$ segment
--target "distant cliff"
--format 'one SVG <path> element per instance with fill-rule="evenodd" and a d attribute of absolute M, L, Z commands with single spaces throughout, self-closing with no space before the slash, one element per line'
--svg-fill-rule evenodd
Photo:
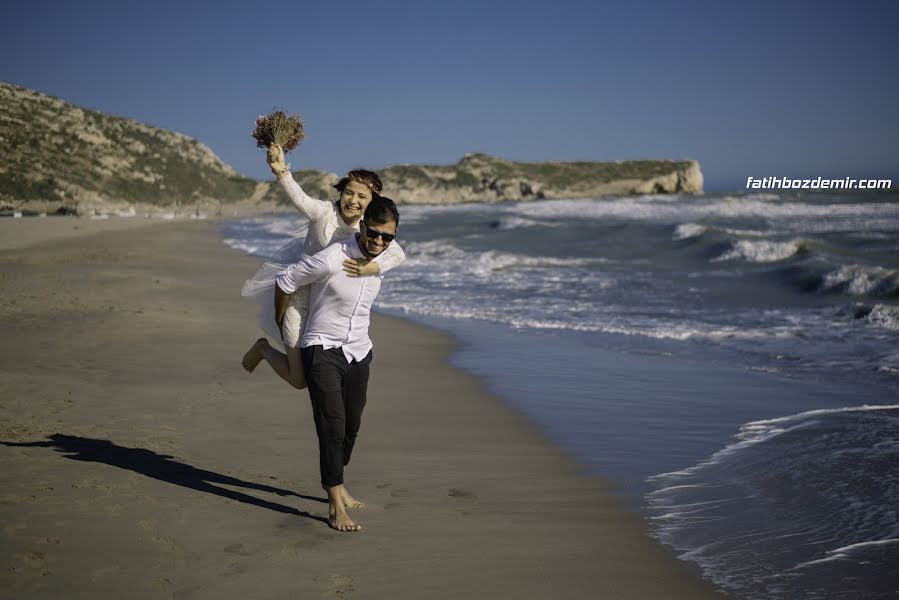
<path fill-rule="evenodd" d="M 53 97 L 7 83 L 0 83 L 0 211 L 23 208 L 43 212 L 65 211 L 87 213 L 119 210 L 136 205 L 183 211 L 198 210 L 211 214 L 239 204 L 242 210 L 270 210 L 290 203 L 278 184 L 243 177 L 200 142 L 182 134 L 75 106 Z M 639 160 L 608 162 L 514 162 L 482 154 L 470 154 L 454 165 L 396 165 L 379 170 L 387 195 L 402 203 L 444 204 L 466 202 L 489 202 L 657 193 L 701 193 L 704 179 L 697 161 Z M 332 186 L 338 175 L 308 168 L 292 173 L 310 195 L 322 198 L 337 197 Z"/>
<path fill-rule="evenodd" d="M 515 162 L 478 153 L 467 155 L 455 165 L 395 165 L 378 170 L 384 185 L 384 194 L 400 203 L 417 204 L 448 204 L 468 202 L 492 202 L 568 198 L 593 198 L 611 195 L 678 193 L 701 193 L 703 189 L 703 176 L 698 162 L 691 160 L 680 161 L 660 160 L 634 160 L 607 162 Z M 293 171 L 294 177 L 311 196 L 320 198 L 337 197 L 331 186 L 339 179 L 336 174 L 313 170 Z M 268 202 L 285 203 L 287 198 L 276 184 L 263 198 Z"/>
<path fill-rule="evenodd" d="M 558 198 L 581 198 L 611 195 L 666 193 L 701 193 L 703 188 L 703 177 L 697 161 L 637 160 L 606 162 L 514 162 L 482 154 L 468 154 L 454 166 L 398 165 L 380 170 L 386 193 L 397 201 L 409 203 L 431 203 L 488 202 Z"/>

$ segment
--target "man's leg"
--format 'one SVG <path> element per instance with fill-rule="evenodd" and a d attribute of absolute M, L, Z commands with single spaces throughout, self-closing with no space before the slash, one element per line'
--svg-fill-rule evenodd
<path fill-rule="evenodd" d="M 330 523 L 333 528 L 342 531 L 356 531 L 362 529 L 348 517 L 343 496 L 343 479 L 345 432 L 346 419 L 342 392 L 343 382 L 348 365 L 340 349 L 324 350 L 320 345 L 302 349 L 302 355 L 319 443 L 321 482 L 328 494 L 329 502 Z"/>
<path fill-rule="evenodd" d="M 369 376 L 369 365 L 372 359 L 372 353 L 370 352 L 362 361 L 350 363 L 343 382 L 343 392 L 344 412 L 346 420 L 344 446 L 344 466 L 349 464 L 361 423 L 362 414 L 367 398 L 367 388 Z M 353 498 L 344 485 L 344 503 L 349 508 L 362 508 L 364 504 Z"/>

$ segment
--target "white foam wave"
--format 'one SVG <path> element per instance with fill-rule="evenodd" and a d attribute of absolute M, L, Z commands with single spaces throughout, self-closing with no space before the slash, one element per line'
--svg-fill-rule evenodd
<path fill-rule="evenodd" d="M 876 304 L 864 319 L 873 325 L 892 331 L 899 331 L 899 306 L 890 305 Z"/>
<path fill-rule="evenodd" d="M 858 296 L 887 296 L 896 294 L 899 289 L 899 272 L 891 269 L 853 264 L 854 265 L 845 265 L 836 270 L 826 274 L 819 288 L 820 291 L 832 291 L 845 293 Z"/>
<path fill-rule="evenodd" d="M 687 475 L 691 475 L 710 465 L 718 464 L 728 457 L 750 446 L 765 442 L 785 433 L 816 425 L 814 418 L 822 416 L 845 413 L 858 413 L 899 409 L 899 404 L 883 405 L 866 405 L 861 406 L 814 410 L 781 417 L 744 423 L 734 437 L 738 441 L 723 448 L 707 459 L 691 467 L 676 471 L 659 474 L 649 478 L 650 482 L 660 483 L 671 480 L 679 480 Z M 661 488 L 650 494 L 650 496 L 659 495 L 683 487 L 680 483 Z"/>
<path fill-rule="evenodd" d="M 723 230 L 728 234 L 740 237 L 759 237 L 770 236 L 773 232 L 770 230 L 757 230 L 743 229 L 727 228 Z"/>
<path fill-rule="evenodd" d="M 263 257 L 269 257 L 279 249 L 283 244 L 283 240 L 278 240 L 266 241 L 255 239 L 250 239 L 246 240 L 240 239 L 225 239 L 224 243 L 233 249 L 241 251 L 254 256 Z"/>
<path fill-rule="evenodd" d="M 592 305 L 585 306 L 569 303 L 564 307 L 570 309 L 569 313 L 540 306 L 530 306 L 543 315 L 558 314 L 558 317 L 524 315 L 505 303 L 498 306 L 477 306 L 460 301 L 444 302 L 430 298 L 425 303 L 424 298 L 391 292 L 386 290 L 379 304 L 381 308 L 399 310 L 408 314 L 454 319 L 474 319 L 502 323 L 518 329 L 561 330 L 618 335 L 677 341 L 762 341 L 775 339 L 794 338 L 801 329 L 793 326 L 749 328 L 751 327 L 717 325 L 681 319 L 667 322 L 629 323 L 627 317 L 621 317 L 622 311 L 610 306 L 608 312 L 598 313 Z M 613 288 L 618 283 L 612 279 L 595 281 L 592 285 L 596 290 Z M 594 314 L 582 316 L 585 312 Z"/>
<path fill-rule="evenodd" d="M 278 219 L 270 222 L 265 228 L 270 234 L 281 235 L 289 237 L 296 237 L 305 234 L 309 226 L 309 220 L 303 217 L 289 217 L 291 218 Z"/>
<path fill-rule="evenodd" d="M 780 261 L 792 257 L 805 249 L 807 241 L 799 239 L 782 242 L 766 240 L 740 240 L 734 243 L 730 249 L 720 256 L 713 258 L 710 262 L 719 262 L 731 260 L 742 260 L 755 263 L 767 263 Z"/>
<path fill-rule="evenodd" d="M 454 265 L 476 274 L 482 274 L 519 267 L 546 268 L 559 268 L 582 267 L 609 263 L 609 260 L 601 258 L 566 258 L 542 256 L 534 256 L 491 250 L 480 252 L 466 251 L 454 245 L 451 240 L 437 239 L 423 242 L 410 242 L 405 249 L 408 259 L 408 266 L 419 266 L 426 264 Z"/>
<path fill-rule="evenodd" d="M 695 222 L 716 218 L 740 218 L 763 219 L 778 230 L 807 232 L 852 231 L 875 228 L 894 229 L 899 215 L 899 205 L 892 203 L 836 203 L 832 204 L 776 201 L 780 198 L 774 195 L 747 195 L 749 196 L 695 197 L 687 199 L 679 197 L 666 197 L 664 202 L 653 196 L 621 197 L 587 200 L 556 200 L 516 204 L 509 208 L 517 214 L 533 218 L 563 218 L 603 220 L 611 218 L 677 224 L 687 220 Z"/>
<path fill-rule="evenodd" d="M 851 597 L 889 597 L 859 593 L 881 589 L 862 578 L 848 577 L 846 581 L 823 581 L 815 566 L 841 561 L 838 569 L 845 573 L 894 576 L 899 521 L 890 501 L 899 489 L 899 481 L 892 468 L 899 455 L 899 445 L 896 441 L 899 405 L 891 404 L 815 410 L 786 416 L 749 422 L 742 426 L 735 441 L 692 467 L 658 475 L 648 479 L 657 489 L 647 496 L 657 538 L 675 548 L 682 559 L 695 561 L 712 580 L 746 598 Z M 829 586 L 833 595 L 821 595 Z"/>
<path fill-rule="evenodd" d="M 826 551 L 825 558 L 799 563 L 790 570 L 798 570 L 812 566 L 839 560 L 848 560 L 854 554 L 875 548 L 881 548 L 887 546 L 899 544 L 899 538 L 887 538 L 889 539 L 875 540 L 857 543 Z"/>
<path fill-rule="evenodd" d="M 894 353 L 881 357 L 879 360 L 878 370 L 881 372 L 893 375 L 899 375 L 899 353 Z"/>
<path fill-rule="evenodd" d="M 701 236 L 708 231 L 708 227 L 704 225 L 695 223 L 686 223 L 677 226 L 672 236 L 673 241 L 681 241 L 694 238 Z"/>
<path fill-rule="evenodd" d="M 509 217 L 503 217 L 499 220 L 497 228 L 501 230 L 510 230 L 543 226 L 549 226 L 554 227 L 561 226 L 561 224 L 547 221 L 537 221 L 532 219 L 514 216 Z"/>
<path fill-rule="evenodd" d="M 899 409 L 899 404 L 883 405 L 866 405 L 828 409 L 819 409 L 771 419 L 754 421 L 744 424 L 737 435 L 738 439 L 749 441 L 767 439 L 767 432 L 774 429 L 778 429 L 788 424 L 801 422 L 813 417 L 834 414 L 892 410 Z"/>

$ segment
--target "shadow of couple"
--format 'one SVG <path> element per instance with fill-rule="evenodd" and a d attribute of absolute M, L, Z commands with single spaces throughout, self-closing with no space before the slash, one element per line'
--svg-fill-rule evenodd
<path fill-rule="evenodd" d="M 47 437 L 47 441 L 25 442 L 12 442 L 0 441 L 0 444 L 11 447 L 37 447 L 51 448 L 72 460 L 101 463 L 142 474 L 151 478 L 203 492 L 209 493 L 247 504 L 328 523 L 328 519 L 281 504 L 264 500 L 248 494 L 219 486 L 225 485 L 276 494 L 280 496 L 291 496 L 327 504 L 328 499 L 300 494 L 292 491 L 244 480 L 199 468 L 174 460 L 172 456 L 161 454 L 145 449 L 120 446 L 110 441 L 55 433 Z"/>

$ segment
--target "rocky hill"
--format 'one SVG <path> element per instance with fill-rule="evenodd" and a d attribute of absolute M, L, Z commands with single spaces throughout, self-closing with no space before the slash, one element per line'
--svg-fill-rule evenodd
<path fill-rule="evenodd" d="M 21 209 L 50 213 L 59 210 L 86 214 L 129 209 L 133 206 L 216 212 L 229 205 L 240 205 L 242 210 L 269 209 L 289 203 L 279 185 L 243 177 L 200 142 L 185 135 L 72 105 L 59 99 L 7 83 L 0 83 L 0 210 Z M 606 162 L 513 162 L 483 154 L 470 154 L 454 165 L 395 165 L 380 170 L 387 195 L 402 203 L 447 203 L 591 197 L 628 194 L 702 192 L 703 179 L 697 161 L 641 160 Z M 323 198 L 336 197 L 332 186 L 338 175 L 308 168 L 292 173 L 310 195 Z"/>
<path fill-rule="evenodd" d="M 264 193 L 268 186 L 242 176 L 216 156 L 207 146 L 185 135 L 75 106 L 53 97 L 7 83 L 0 83 L 0 205 L 25 205 L 51 212 L 57 207 L 83 212 L 142 204 L 172 207 L 197 204 L 231 202 Z"/>

